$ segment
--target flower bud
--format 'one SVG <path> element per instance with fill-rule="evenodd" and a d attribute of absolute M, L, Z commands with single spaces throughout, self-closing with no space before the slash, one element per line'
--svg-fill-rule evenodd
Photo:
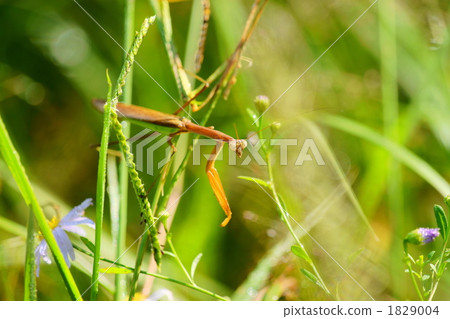
<path fill-rule="evenodd" d="M 270 101 L 268 97 L 263 95 L 260 95 L 255 98 L 254 103 L 255 107 L 260 114 L 264 113 L 265 110 L 269 107 L 270 103 Z"/>
<path fill-rule="evenodd" d="M 427 244 L 433 241 L 434 241 L 434 239 L 440 235 L 439 232 L 439 228 L 419 228 L 412 231 L 405 236 L 404 242 L 416 245 L 422 245 Z"/>
<path fill-rule="evenodd" d="M 270 128 L 272 132 L 273 136 L 274 135 L 277 133 L 281 126 L 281 123 L 279 122 L 273 122 L 272 124 L 271 122 Z"/>

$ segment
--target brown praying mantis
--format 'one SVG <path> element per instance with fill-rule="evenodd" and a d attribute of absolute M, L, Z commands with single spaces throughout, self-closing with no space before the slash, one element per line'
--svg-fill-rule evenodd
<path fill-rule="evenodd" d="M 231 219 L 232 213 L 218 173 L 214 165 L 216 159 L 222 148 L 224 143 L 228 143 L 231 150 L 235 152 L 240 158 L 248 143 L 243 139 L 236 139 L 220 131 L 216 130 L 212 127 L 207 127 L 196 124 L 185 118 L 177 115 L 165 113 L 155 110 L 130 104 L 118 103 L 116 107 L 119 115 L 133 123 L 156 130 L 169 135 L 169 141 L 174 136 L 183 133 L 194 133 L 214 139 L 217 143 L 212 152 L 207 162 L 206 171 L 210 185 L 220 205 L 226 214 L 226 218 L 221 224 L 222 227 L 226 226 Z M 94 99 L 92 102 L 96 109 L 102 112 L 106 101 L 99 99 Z"/>
<path fill-rule="evenodd" d="M 118 103 L 116 107 L 118 115 L 141 126 L 169 135 L 169 144 L 175 149 L 170 140 L 175 135 L 189 132 L 208 137 L 218 141 L 207 162 L 206 171 L 210 185 L 219 203 L 226 215 L 226 219 L 221 223 L 222 227 L 226 226 L 230 220 L 232 215 L 230 207 L 218 173 L 214 165 L 216 159 L 225 143 L 229 144 L 230 149 L 240 157 L 247 144 L 246 140 L 234 138 L 211 127 L 207 127 L 196 124 L 178 114 L 190 106 L 193 112 L 198 111 L 209 103 L 213 98 L 222 94 L 226 99 L 231 88 L 236 81 L 236 75 L 238 70 L 243 49 L 254 29 L 268 0 L 255 0 L 246 23 L 240 40 L 233 53 L 226 62 L 210 75 L 206 81 L 200 87 L 194 90 L 189 90 L 184 87 L 182 79 L 187 77 L 186 71 L 183 67 L 180 59 L 174 48 L 173 43 L 166 43 L 169 59 L 172 65 L 177 84 L 183 100 L 188 101 L 173 114 L 164 113 L 159 111 L 130 104 Z M 210 11 L 209 0 L 202 0 L 204 14 L 202 30 L 196 60 L 195 71 L 198 71 L 201 65 Z M 199 105 L 195 99 L 217 78 L 219 78 L 205 99 Z M 93 104 L 95 108 L 102 112 L 105 104 L 105 100 L 94 99 Z M 195 78 L 200 79 L 194 73 Z"/>

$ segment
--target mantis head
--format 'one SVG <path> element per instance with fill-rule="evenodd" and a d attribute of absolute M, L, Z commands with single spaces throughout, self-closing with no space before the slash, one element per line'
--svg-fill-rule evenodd
<path fill-rule="evenodd" d="M 230 140 L 229 145 L 230 149 L 234 152 L 240 157 L 242 156 L 243 151 L 247 146 L 247 141 L 243 139 L 236 139 L 231 141 Z"/>

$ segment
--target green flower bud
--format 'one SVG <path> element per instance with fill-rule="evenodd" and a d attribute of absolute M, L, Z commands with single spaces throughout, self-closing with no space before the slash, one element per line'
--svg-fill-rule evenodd
<path fill-rule="evenodd" d="M 254 103 L 255 107 L 260 114 L 264 113 L 265 110 L 269 107 L 270 103 L 270 101 L 268 97 L 263 95 L 260 95 L 255 98 Z"/>
<path fill-rule="evenodd" d="M 279 122 L 273 122 L 272 124 L 271 122 L 270 128 L 272 132 L 273 136 L 274 135 L 277 133 L 281 126 L 281 123 Z"/>

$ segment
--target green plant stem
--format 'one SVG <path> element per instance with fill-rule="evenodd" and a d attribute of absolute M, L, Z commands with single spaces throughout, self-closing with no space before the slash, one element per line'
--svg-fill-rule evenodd
<path fill-rule="evenodd" d="M 166 241 L 170 249 L 173 254 L 173 256 L 177 262 L 180 267 L 183 271 L 191 284 L 195 286 L 197 286 L 196 285 L 193 280 L 193 279 L 185 267 L 178 255 L 172 242 L 171 236 L 170 232 L 167 236 L 167 240 Z"/>
<path fill-rule="evenodd" d="M 289 217 L 282 204 L 278 194 L 276 188 L 274 180 L 272 166 L 271 161 L 270 152 L 266 152 L 266 158 L 271 192 L 282 218 L 282 220 L 288 228 L 289 231 L 295 240 L 298 245 L 303 248 L 304 247 L 294 230 L 289 220 Z M 323 289 L 328 295 L 332 295 L 331 294 L 321 276 L 318 270 L 306 251 L 305 249 L 304 252 L 308 258 L 307 262 L 313 270 Z"/>
<path fill-rule="evenodd" d="M 126 234 L 128 210 L 128 170 L 125 161 L 121 161 L 119 168 L 119 187 L 120 199 L 118 228 L 118 232 L 116 238 L 117 242 L 116 251 L 116 258 L 119 262 L 126 245 Z M 135 0 L 125 0 L 124 21 L 124 47 L 127 48 L 131 47 L 134 37 L 135 21 Z M 115 289 L 114 296 L 115 300 L 121 300 L 125 297 L 126 285 L 125 274 L 116 274 L 115 283 Z M 123 89 L 123 102 L 130 104 L 132 101 L 133 70 L 131 68 L 129 78 Z M 127 125 L 123 129 L 123 133 L 126 138 L 130 137 L 131 123 L 127 121 Z M 126 54 L 123 58 L 126 59 Z"/>
<path fill-rule="evenodd" d="M 437 265 L 437 273 L 433 273 L 433 279 L 432 277 L 433 286 L 431 290 L 431 292 L 429 296 L 428 301 L 432 301 L 433 298 L 435 294 L 444 270 L 445 270 L 445 268 L 448 264 L 445 262 L 446 250 L 450 236 L 447 236 L 446 240 L 444 242 L 442 247 L 441 252 Z M 433 280 L 436 275 L 436 281 Z"/>
<path fill-rule="evenodd" d="M 152 7 L 155 12 L 158 28 L 161 34 L 167 52 L 179 93 L 182 99 L 183 100 L 187 100 L 191 93 L 191 85 L 188 77 L 183 67 L 181 60 L 178 55 L 173 39 L 172 26 L 169 3 L 167 0 L 149 0 Z"/>
<path fill-rule="evenodd" d="M 55 261 L 71 299 L 76 300 L 81 300 L 81 295 L 70 271 L 59 248 L 48 222 L 40 206 L 24 168 L 21 163 L 19 155 L 10 138 L 1 116 L 0 117 L 0 151 L 16 182 L 27 205 L 31 207 L 33 213 L 41 232 L 49 247 L 54 257 Z"/>
<path fill-rule="evenodd" d="M 130 290 L 129 299 L 131 301 L 135 294 L 141 268 L 144 256 L 148 242 L 148 233 L 144 233 L 141 239 L 139 244 L 138 253 L 136 258 L 134 272 L 130 286 L 131 286 Z M 156 212 L 158 208 L 158 203 L 164 186 L 165 180 L 165 173 L 170 167 L 172 160 L 170 160 L 163 169 L 165 171 L 158 180 L 155 192 L 152 203 L 152 207 Z M 162 217 L 156 214 L 157 220 L 158 220 Z"/>
<path fill-rule="evenodd" d="M 416 279 L 414 276 L 411 264 L 411 262 L 408 255 L 406 255 L 407 260 L 406 262 L 409 272 L 410 276 L 416 291 L 421 301 L 425 300 L 424 299 L 420 289 L 417 284 Z"/>
<path fill-rule="evenodd" d="M 141 267 L 146 249 L 149 243 L 148 240 L 149 240 L 149 236 L 147 232 L 145 232 L 142 236 L 139 243 L 137 255 L 135 263 L 135 267 L 133 269 L 133 275 L 132 280 L 130 286 L 131 286 L 128 300 L 130 301 L 134 298 L 137 286 L 139 275 L 141 271 Z"/>
<path fill-rule="evenodd" d="M 115 109 L 119 98 L 123 93 L 122 89 L 130 72 L 139 48 L 148 30 L 149 26 L 153 23 L 155 18 L 146 18 L 142 24 L 140 31 L 135 36 L 133 43 L 128 52 L 127 57 L 124 63 L 117 81 L 116 87 L 111 95 L 112 87 L 108 78 L 109 89 L 108 98 L 104 108 L 104 113 L 111 122 L 111 126 L 115 133 L 125 160 L 132 183 L 135 192 L 141 209 L 141 213 L 149 224 L 147 230 L 150 234 L 154 253 L 154 257 L 159 267 L 161 260 L 161 249 L 159 244 L 155 222 L 151 208 L 147 198 L 145 188 L 136 170 L 136 166 L 126 138 L 123 134 L 122 127 Z M 91 299 L 95 300 L 97 295 L 98 287 L 98 262 L 94 257 L 94 263 L 92 281 Z M 96 251 L 100 249 L 97 244 L 100 239 L 97 232 L 98 224 L 96 230 Z M 104 141 L 102 136 L 101 152 L 99 156 L 107 156 L 102 153 L 103 142 Z M 103 174 L 99 163 L 99 176 L 100 178 Z M 107 139 L 106 144 L 105 154 L 107 149 Z M 98 191 L 101 186 L 103 185 L 98 185 Z"/>
<path fill-rule="evenodd" d="M 34 249 L 35 251 L 35 227 L 34 223 L 33 214 L 30 209 L 28 220 L 27 234 L 26 253 L 24 286 L 24 301 L 36 301 L 37 299 L 36 283 L 35 270 L 36 267 Z"/>
<path fill-rule="evenodd" d="M 146 275 L 154 277 L 163 280 L 175 283 L 182 286 L 192 289 L 219 300 L 228 301 L 229 299 L 212 292 L 208 291 L 208 290 L 195 285 L 177 280 L 170 277 L 141 270 L 140 273 Z M 134 268 L 114 261 L 106 258 L 100 257 L 100 260 L 110 263 L 122 268 L 134 271 Z M 79 251 L 85 254 L 85 255 L 93 257 L 93 254 L 89 252 L 74 244 L 73 247 Z"/>
<path fill-rule="evenodd" d="M 107 102 L 104 108 L 103 127 L 99 157 L 97 181 L 96 203 L 95 234 L 95 249 L 91 282 L 91 290 L 90 299 L 94 301 L 97 300 L 98 290 L 98 283 L 101 242 L 102 229 L 104 209 L 107 161 L 108 153 L 107 155 L 108 148 L 110 123 L 111 117 L 111 105 L 112 91 L 109 76 L 107 76 L 109 88 Z"/>
<path fill-rule="evenodd" d="M 162 256 L 155 221 L 151 207 L 147 197 L 146 190 L 142 181 L 139 176 L 134 161 L 134 157 L 127 142 L 127 140 L 123 133 L 123 129 L 115 109 L 118 102 L 118 99 L 122 93 L 122 88 L 133 64 L 137 52 L 150 25 L 154 23 L 155 17 L 145 19 L 141 27 L 140 31 L 136 36 L 130 49 L 120 75 L 118 79 L 116 88 L 111 101 L 113 107 L 111 112 L 112 126 L 118 140 L 120 148 L 123 154 L 133 187 L 135 193 L 140 206 L 142 216 L 148 225 L 147 230 L 150 236 L 155 260 L 158 266 L 160 266 Z"/>

